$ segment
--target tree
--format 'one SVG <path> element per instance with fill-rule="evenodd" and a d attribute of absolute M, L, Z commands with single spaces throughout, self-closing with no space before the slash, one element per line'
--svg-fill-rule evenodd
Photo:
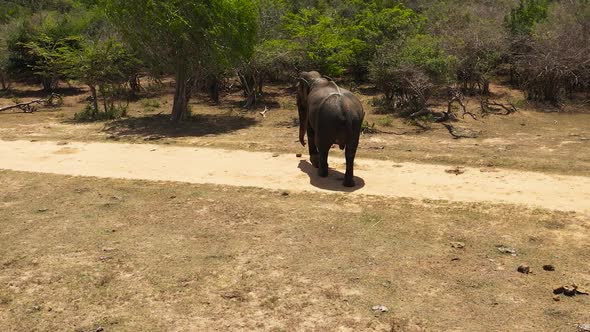
<path fill-rule="evenodd" d="M 442 48 L 439 40 L 433 36 L 419 34 L 407 40 L 395 43 L 391 42 L 380 46 L 374 59 L 370 64 L 369 69 L 370 76 L 376 87 L 384 93 L 383 106 L 386 110 L 391 110 L 408 108 L 413 112 L 420 111 L 426 107 L 434 84 L 447 84 L 451 79 L 456 60 L 453 56 L 446 54 Z"/>
<path fill-rule="evenodd" d="M 572 94 L 577 91 L 589 91 L 590 85 L 590 41 L 588 37 L 590 33 L 590 1 L 574 1 L 567 3 L 556 3 L 551 6 L 546 20 L 535 25 L 531 32 L 526 44 L 526 52 L 516 55 L 515 66 L 521 80 L 521 84 L 529 99 L 551 103 L 557 105 L 566 94 Z"/>
<path fill-rule="evenodd" d="M 505 24 L 507 28 L 513 36 L 517 36 L 530 35 L 534 27 L 537 23 L 541 22 L 547 18 L 550 0 L 520 0 L 519 5 L 515 8 L 511 9 L 510 13 L 505 17 Z"/>
<path fill-rule="evenodd" d="M 93 116 L 99 112 L 98 100 L 98 91 L 101 94 L 104 114 L 112 113 L 114 109 L 114 98 L 121 89 L 121 86 L 127 82 L 131 76 L 138 72 L 140 68 L 140 63 L 135 56 L 126 49 L 122 44 L 111 39 L 104 42 L 89 43 L 80 50 L 71 50 L 62 54 L 61 59 L 63 63 L 63 68 L 66 68 L 64 74 L 81 82 L 89 86 L 92 95 L 93 107 Z"/>
<path fill-rule="evenodd" d="M 439 37 L 446 52 L 456 57 L 457 61 L 456 79 L 464 91 L 470 93 L 488 94 L 490 79 L 501 62 L 503 56 L 508 50 L 506 30 L 497 22 L 503 19 L 509 7 L 499 1 L 490 2 L 478 1 L 469 2 L 454 0 L 439 2 L 429 7 L 425 14 L 429 20 L 429 29 L 431 33 Z"/>
<path fill-rule="evenodd" d="M 104 26 L 103 17 L 100 12 L 94 9 L 90 10 L 84 7 L 79 7 L 71 12 L 63 13 L 54 11 L 37 13 L 23 19 L 18 25 L 16 32 L 10 34 L 7 43 L 9 56 L 8 63 L 9 71 L 15 79 L 40 82 L 46 91 L 50 91 L 55 88 L 60 80 L 68 78 L 61 75 L 67 71 L 61 58 L 64 52 L 81 49 L 82 45 L 86 39 L 98 38 L 97 35 L 101 34 Z"/>
<path fill-rule="evenodd" d="M 223 68 L 229 67 L 252 54 L 256 32 L 256 7 L 253 0 L 208 0 L 184 1 L 180 0 L 162 1 L 120 0 L 104 0 L 107 15 L 134 49 L 138 50 L 146 65 L 152 70 L 168 72 L 175 74 L 176 88 L 171 119 L 176 122 L 186 116 L 192 86 L 197 76 L 204 77 Z"/>

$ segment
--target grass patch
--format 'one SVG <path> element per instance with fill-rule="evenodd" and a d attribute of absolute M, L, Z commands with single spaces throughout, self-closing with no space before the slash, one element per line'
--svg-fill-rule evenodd
<path fill-rule="evenodd" d="M 154 108 L 156 109 L 160 107 L 161 105 L 158 99 L 144 99 L 140 101 L 140 104 L 145 108 Z"/>

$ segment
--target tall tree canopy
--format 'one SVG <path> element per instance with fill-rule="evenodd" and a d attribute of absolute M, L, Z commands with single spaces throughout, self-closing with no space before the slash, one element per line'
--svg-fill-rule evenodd
<path fill-rule="evenodd" d="M 228 67 L 251 55 L 253 51 L 257 24 L 257 14 L 256 5 L 253 0 L 196 0 L 192 1 L 176 0 L 165 1 L 123 0 L 105 0 L 107 15 L 130 44 L 143 55 L 145 61 L 152 70 L 157 69 L 175 74 L 176 88 L 172 113 L 172 120 L 179 120 L 186 116 L 191 86 L 197 76 L 205 76 L 210 71 L 217 71 L 224 67 Z"/>

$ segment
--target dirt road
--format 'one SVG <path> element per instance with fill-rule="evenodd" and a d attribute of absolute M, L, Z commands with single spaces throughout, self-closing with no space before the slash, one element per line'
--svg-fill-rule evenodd
<path fill-rule="evenodd" d="M 471 202 L 511 203 L 557 210 L 590 213 L 590 177 L 563 176 L 507 170 L 464 168 L 457 175 L 447 172 L 452 168 L 447 166 L 357 159 L 356 173 L 357 188 L 343 188 L 340 183 L 343 176 L 344 162 L 339 152 L 333 152 L 330 160 L 332 169 L 328 178 L 319 178 L 305 156 L 298 158 L 294 155 L 274 155 L 270 153 L 223 150 L 219 149 L 183 147 L 149 144 L 88 143 L 70 142 L 66 144 L 54 142 L 0 141 L 0 169 L 82 176 L 205 183 L 238 186 L 249 186 L 273 189 L 299 191 L 348 192 L 355 194 Z"/>

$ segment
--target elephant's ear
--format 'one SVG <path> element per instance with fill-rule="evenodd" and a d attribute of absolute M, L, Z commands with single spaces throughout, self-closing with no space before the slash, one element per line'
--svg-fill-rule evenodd
<path fill-rule="evenodd" d="M 310 89 L 310 85 L 308 81 L 301 77 L 298 80 L 298 98 L 302 103 L 306 103 L 307 101 L 307 97 L 309 93 Z"/>

